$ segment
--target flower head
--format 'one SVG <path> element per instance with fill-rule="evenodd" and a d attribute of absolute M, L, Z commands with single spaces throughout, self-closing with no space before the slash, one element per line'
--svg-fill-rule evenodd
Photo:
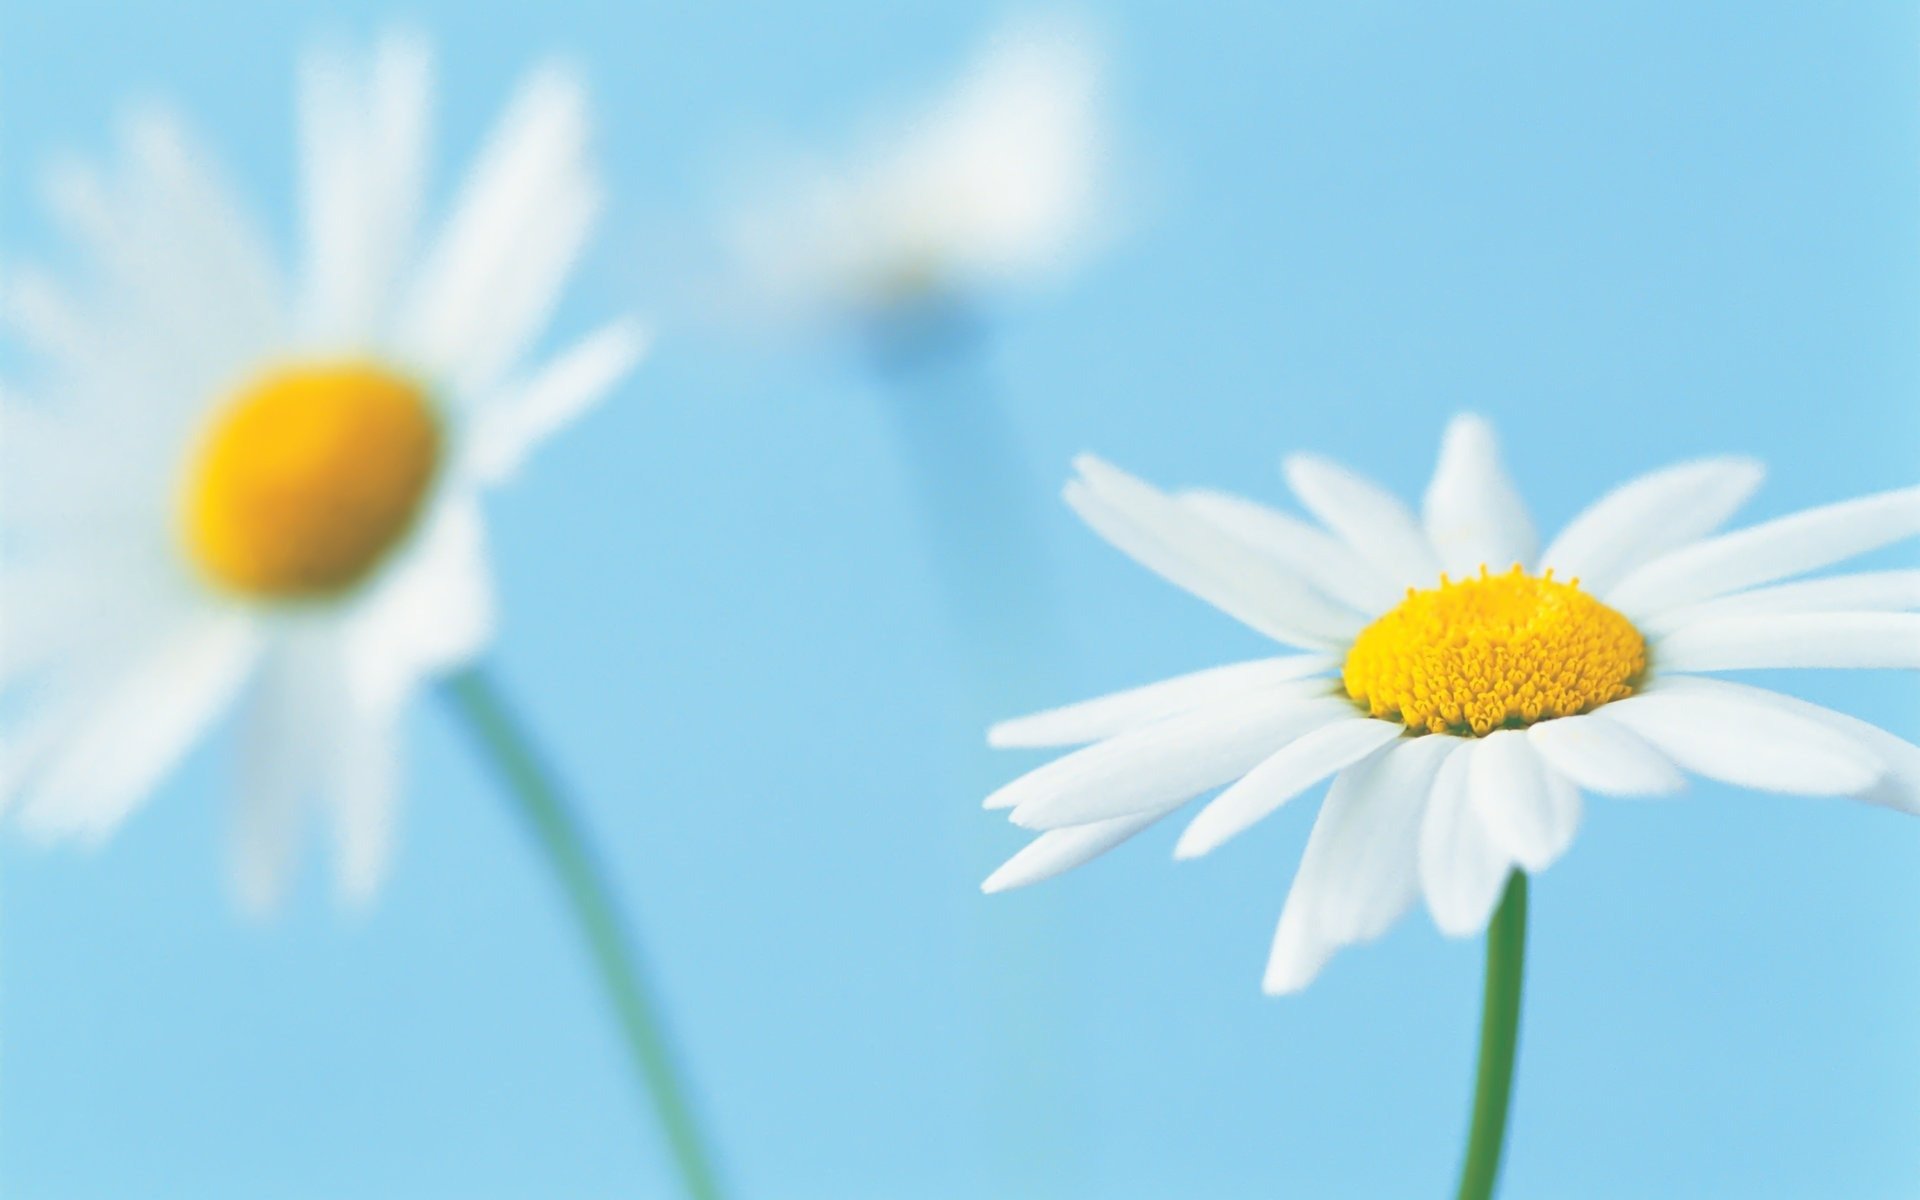
<path fill-rule="evenodd" d="M 479 495 L 511 474 L 532 446 L 589 408 L 635 365 L 645 337 L 631 320 L 616 320 L 548 359 L 533 353 L 602 204 L 588 149 L 588 99 L 571 72 L 549 65 L 526 79 L 436 230 L 422 228 L 433 64 L 419 40 L 391 35 L 366 58 L 316 53 L 303 62 L 298 89 L 302 256 L 288 270 L 209 156 L 169 114 L 136 113 L 111 173 L 71 164 L 48 176 L 48 206 L 82 251 L 93 277 L 71 284 L 36 273 L 17 273 L 5 298 L 10 325 L 45 361 L 41 379 L 5 392 L 5 556 L 0 575 L 9 626 L 0 675 L 13 703 L 0 794 L 24 824 L 50 834 L 107 834 L 228 708 L 244 714 L 236 877 L 243 899 L 264 906 L 280 892 L 301 834 L 316 816 L 333 826 L 343 891 L 364 898 L 379 884 L 391 850 L 401 708 L 424 680 L 474 658 L 490 639 L 494 620 Z"/>
<path fill-rule="evenodd" d="M 842 168 L 811 165 L 792 170 L 775 201 L 740 212 L 725 231 L 748 288 L 760 306 L 786 318 L 883 318 L 896 310 L 1041 276 L 1071 264 L 1096 232 L 1106 150 L 1100 119 L 1098 65 L 1087 31 L 1057 20 L 1020 22 L 1002 29 L 947 94 L 871 149 L 862 161 Z"/>
<path fill-rule="evenodd" d="M 1734 457 L 1686 463 L 1646 475 L 1602 497 L 1541 551 L 1485 421 L 1463 416 L 1451 424 L 1420 516 L 1380 487 L 1317 457 L 1290 457 L 1285 476 L 1313 522 L 1218 492 L 1169 495 L 1094 458 L 1083 458 L 1066 499 L 1098 533 L 1157 573 L 1300 653 L 1216 668 L 995 726 L 995 746 L 1085 746 L 1014 781 L 986 800 L 1041 835 L 987 880 L 989 892 L 1039 881 L 1100 855 L 1212 788 L 1225 787 L 1187 825 L 1175 854 L 1202 856 L 1328 778 L 1332 778 L 1279 924 L 1265 982 L 1272 993 L 1304 988 L 1338 947 L 1379 936 L 1422 894 L 1441 931 L 1459 937 L 1483 930 L 1511 870 L 1543 871 L 1568 849 L 1582 814 L 1582 792 L 1641 797 L 1680 790 L 1685 771 L 1757 789 L 1861 798 L 1920 814 L 1920 749 L 1851 716 L 1708 674 L 1768 667 L 1920 667 L 1920 570 L 1797 577 L 1920 533 L 1920 487 L 1887 492 L 1716 535 L 1762 480 L 1758 464 Z"/>

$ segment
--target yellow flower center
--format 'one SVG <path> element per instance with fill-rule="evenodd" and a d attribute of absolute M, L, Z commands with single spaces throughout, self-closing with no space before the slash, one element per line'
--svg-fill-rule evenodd
<path fill-rule="evenodd" d="M 357 361 L 295 365 L 267 373 L 239 392 L 218 416 L 189 469 L 183 504 L 183 537 L 190 557 L 206 577 L 230 590 L 257 598 L 302 599 L 337 593 L 363 579 L 406 534 L 434 477 L 441 450 L 441 431 L 424 392 L 417 384 L 377 366 Z"/>
<path fill-rule="evenodd" d="M 1648 663 L 1644 638 L 1624 616 L 1570 584 L 1527 575 L 1516 565 L 1509 574 L 1489 575 L 1483 566 L 1479 577 L 1424 590 L 1410 589 L 1404 601 L 1361 632 L 1348 653 L 1342 672 L 1347 695 L 1375 716 L 1403 722 L 1411 731 L 1483 736 L 1492 731 L 1582 713 L 1631 694 Z"/>

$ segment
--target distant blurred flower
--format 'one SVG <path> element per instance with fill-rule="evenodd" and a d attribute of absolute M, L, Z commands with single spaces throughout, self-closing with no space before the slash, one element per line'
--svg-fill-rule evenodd
<path fill-rule="evenodd" d="M 315 53 L 299 79 L 301 260 L 288 279 L 267 238 L 206 153 L 170 115 L 142 111 L 126 125 L 123 159 L 109 176 L 73 163 L 49 174 L 47 202 L 94 269 L 88 291 L 16 272 L 5 297 L 13 326 L 50 367 L 31 399 L 9 388 L 4 416 L 5 636 L 0 672 L 15 714 L 0 789 L 26 825 L 49 834 L 106 835 L 232 704 L 244 713 L 235 870 L 242 899 L 264 907 L 280 894 L 304 827 L 319 812 L 331 824 L 344 894 L 365 899 L 384 877 L 393 838 L 402 708 L 424 680 L 473 659 L 492 638 L 493 610 L 479 495 L 511 474 L 534 445 L 583 414 L 635 365 L 646 337 L 632 320 L 615 320 L 543 362 L 532 356 L 602 204 L 588 149 L 588 100 L 573 73 L 549 65 L 525 81 L 432 238 L 422 229 L 433 73 L 428 48 L 412 38 L 387 37 L 366 62 Z"/>
<path fill-rule="evenodd" d="M 1794 793 L 1849 796 L 1920 813 L 1920 749 L 1856 719 L 1763 689 L 1703 678 L 1696 673 L 1771 667 L 1920 667 L 1920 571 L 1883 571 L 1779 583 L 1920 533 L 1920 488 L 1885 492 L 1709 537 L 1760 484 L 1762 467 L 1737 457 L 1688 463 L 1651 473 L 1612 492 L 1577 517 L 1543 553 L 1485 422 L 1462 416 L 1449 427 L 1421 518 L 1375 484 L 1314 456 L 1288 458 L 1286 478 L 1319 526 L 1233 496 L 1203 491 L 1172 497 L 1093 457 L 1082 458 L 1066 499 L 1105 538 L 1146 566 L 1274 639 L 1311 653 L 1221 667 L 995 726 L 989 739 L 1003 747 L 1093 744 L 1006 785 L 986 801 L 1042 835 L 986 881 L 989 892 L 1039 881 L 1100 855 L 1208 789 L 1230 784 L 1185 829 L 1177 856 L 1205 855 L 1327 777 L 1336 777 L 1310 838 L 1277 932 L 1265 986 L 1278 994 L 1306 987 L 1337 948 L 1381 935 L 1422 892 L 1440 930 L 1461 937 L 1484 929 L 1511 871 L 1543 871 L 1568 848 L 1581 814 L 1580 790 L 1637 797 L 1678 791 L 1682 769 L 1744 786 Z"/>
<path fill-rule="evenodd" d="M 1855 718 L 1767 690 L 1702 677 L 1697 673 L 1770 667 L 1920 667 L 1920 571 L 1871 572 L 1780 582 L 1920 534 L 1920 487 L 1877 494 L 1710 537 L 1761 482 L 1760 465 L 1733 457 L 1680 464 L 1624 484 L 1579 515 L 1543 552 L 1486 422 L 1462 416 L 1449 427 L 1420 518 L 1378 485 L 1311 455 L 1287 459 L 1286 479 L 1317 525 L 1234 496 L 1202 491 L 1173 497 L 1093 457 L 1082 458 L 1066 499 L 1097 532 L 1144 565 L 1275 640 L 1310 652 L 1219 667 L 995 726 L 989 741 L 1003 747 L 1090 744 L 1003 787 L 985 801 L 1041 835 L 985 881 L 990 892 L 1037 882 L 1099 856 L 1211 788 L 1225 787 L 1188 825 L 1175 849 L 1181 859 L 1207 853 L 1332 776 L 1281 917 L 1264 979 L 1270 994 L 1304 989 L 1339 947 L 1381 936 L 1422 894 L 1440 930 L 1455 937 L 1488 930 L 1487 977 L 1474 1113 L 1458 1196 L 1478 1200 L 1493 1195 L 1501 1160 L 1522 990 L 1528 874 L 1546 869 L 1568 849 L 1581 815 L 1581 789 L 1629 797 L 1677 792 L 1685 770 L 1739 785 L 1792 793 L 1848 796 L 1920 814 L 1920 748 Z"/>
<path fill-rule="evenodd" d="M 768 201 L 738 215 L 726 231 L 743 277 L 743 288 L 760 308 L 781 319 L 882 319 L 897 310 L 1036 279 L 1071 266 L 1097 236 L 1105 218 L 1107 146 L 1099 108 L 1099 63 L 1088 31 L 1062 20 L 1026 21 L 1002 28 L 947 96 L 870 149 L 863 161 L 842 167 L 812 165 L 796 168 Z"/>

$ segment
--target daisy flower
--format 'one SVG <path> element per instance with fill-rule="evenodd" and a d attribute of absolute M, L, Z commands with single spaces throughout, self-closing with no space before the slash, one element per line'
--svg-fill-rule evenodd
<path fill-rule="evenodd" d="M 873 319 L 926 303 L 1040 278 L 1070 266 L 1096 236 L 1107 147 L 1100 117 L 1098 60 L 1087 32 L 1064 21 L 1026 20 L 1001 29 L 945 96 L 876 142 L 864 157 L 848 165 L 797 164 L 777 188 L 777 200 L 739 212 L 724 232 L 749 292 L 760 308 L 788 319 Z"/>
<path fill-rule="evenodd" d="M 1093 457 L 1083 457 L 1065 498 L 1098 533 L 1147 567 L 1298 653 L 1222 666 L 998 725 L 989 738 L 998 747 L 1082 747 L 1004 786 L 985 802 L 1040 835 L 984 882 L 989 893 L 1042 880 L 1103 854 L 1210 789 L 1223 788 L 1184 828 L 1176 856 L 1203 856 L 1318 784 L 1331 779 L 1280 918 L 1264 980 L 1270 994 L 1304 989 L 1340 947 L 1381 936 L 1421 895 L 1441 931 L 1456 937 L 1488 930 L 1487 978 L 1475 1102 L 1458 1195 L 1473 1200 L 1493 1195 L 1502 1154 L 1519 1018 L 1528 875 L 1549 868 L 1572 844 L 1586 794 L 1657 797 L 1681 789 L 1686 771 L 1743 786 L 1802 794 L 1843 795 L 1920 814 L 1920 748 L 1853 717 L 1712 674 L 1770 667 L 1920 668 L 1920 570 L 1802 576 L 1920 533 L 1920 487 L 1886 492 L 1716 534 L 1761 482 L 1760 465 L 1737 457 L 1682 463 L 1626 483 L 1577 516 L 1543 551 L 1485 421 L 1463 416 L 1450 425 L 1419 515 L 1380 486 L 1315 456 L 1289 457 L 1284 474 L 1312 521 L 1212 491 L 1170 495 Z"/>
<path fill-rule="evenodd" d="M 1170 495 L 1093 457 L 1081 458 L 1066 500 L 1101 536 L 1157 573 L 1299 653 L 1223 666 L 997 725 L 988 736 L 996 747 L 1084 746 L 1004 786 L 985 802 L 1041 835 L 985 881 L 989 892 L 1037 882 L 1098 856 L 1217 786 L 1177 841 L 1178 858 L 1203 856 L 1323 781 L 1332 779 L 1279 922 L 1264 982 L 1272 994 L 1303 989 L 1338 948 L 1382 935 L 1421 895 L 1441 931 L 1460 937 L 1484 930 L 1511 873 L 1544 871 L 1569 848 L 1587 794 L 1646 797 L 1679 791 L 1687 773 L 1774 792 L 1847 796 L 1920 813 L 1920 749 L 1856 718 L 1712 674 L 1768 667 L 1920 668 L 1920 570 L 1798 577 L 1920 533 L 1920 487 L 1887 492 L 1716 534 L 1762 480 L 1760 464 L 1735 457 L 1683 463 L 1621 485 L 1578 516 L 1543 550 L 1484 420 L 1461 416 L 1450 425 L 1419 515 L 1380 486 L 1316 456 L 1289 457 L 1285 477 L 1312 521 L 1214 491 Z"/>
<path fill-rule="evenodd" d="M 480 499 L 541 441 L 585 412 L 634 367 L 646 339 L 632 319 L 615 319 L 549 357 L 535 351 L 602 206 L 583 86 L 569 70 L 547 65 L 525 80 L 440 221 L 424 222 L 433 70 L 427 47 L 411 37 L 386 37 L 370 56 L 310 55 L 298 76 L 300 253 L 285 263 L 205 148 L 164 110 L 134 112 L 106 170 L 73 161 L 47 173 L 44 198 L 85 265 L 75 280 L 16 271 L 4 300 L 13 328 L 46 367 L 28 386 L 5 388 L 4 535 L 0 582 L 8 622 L 0 675 L 12 704 L 0 791 L 21 824 L 40 833 L 98 838 L 114 830 L 222 715 L 237 708 L 242 726 L 234 878 L 245 902 L 265 907 L 281 892 L 302 833 L 316 816 L 330 826 L 343 893 L 362 900 L 374 893 L 390 860 L 399 777 L 401 712 L 423 681 L 473 659 L 492 639 L 494 616 Z"/>

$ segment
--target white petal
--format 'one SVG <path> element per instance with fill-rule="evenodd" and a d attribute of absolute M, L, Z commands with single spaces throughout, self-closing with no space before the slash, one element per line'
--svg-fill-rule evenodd
<path fill-rule="evenodd" d="M 1420 878 L 1430 912 L 1441 932 L 1454 937 L 1474 935 L 1485 928 L 1513 867 L 1513 860 L 1493 839 L 1472 804 L 1469 780 L 1471 763 L 1484 741 L 1462 739 L 1461 747 L 1445 759 L 1438 770 L 1421 831 L 1419 851 Z"/>
<path fill-rule="evenodd" d="M 1783 668 L 1855 668 L 1920 669 L 1920 614 L 1843 612 L 1734 616 L 1704 620 L 1656 640 L 1651 652 L 1661 670 L 1687 672 Z"/>
<path fill-rule="evenodd" d="M 348 343 L 375 341 L 383 323 L 393 315 L 393 291 L 416 230 L 424 187 L 433 72 L 431 53 L 421 38 L 390 34 L 378 45 L 366 80 L 358 78 L 357 64 L 345 56 L 328 52 L 309 54 L 300 66 L 298 106 L 301 128 L 301 200 L 310 310 L 306 315 L 309 331 L 320 339 Z"/>
<path fill-rule="evenodd" d="M 130 667 L 63 739 L 31 786 L 19 815 L 24 826 L 42 834 L 103 836 L 112 831 L 171 769 L 232 698 L 256 660 L 259 638 L 251 619 L 230 613 L 209 613 L 163 637 Z"/>
<path fill-rule="evenodd" d="M 415 543 L 347 619 L 345 637 L 350 687 L 357 702 L 379 711 L 393 711 L 421 682 L 473 659 L 492 638 L 495 617 L 482 520 L 476 499 L 469 495 L 443 499 Z"/>
<path fill-rule="evenodd" d="M 1523 500 L 1504 467 L 1491 425 L 1478 416 L 1462 415 L 1451 421 L 1443 438 L 1438 465 L 1424 500 L 1425 531 L 1440 559 L 1442 569 L 1458 578 L 1475 574 L 1483 565 L 1496 572 L 1515 565 L 1530 566 L 1538 549 L 1537 536 Z"/>
<path fill-rule="evenodd" d="M 1258 553 L 1153 487 L 1088 455 L 1075 460 L 1084 478 L 1067 486 L 1066 501 L 1104 538 L 1154 572 L 1278 641 L 1310 648 L 1330 648 L 1348 642 L 1365 623 L 1359 615 L 1323 597 Z"/>
<path fill-rule="evenodd" d="M 1025 886 L 1051 878 L 1083 864 L 1118 846 L 1166 815 L 1168 808 L 1053 830 L 1041 834 L 991 874 L 981 885 L 982 891 L 990 894 Z"/>
<path fill-rule="evenodd" d="M 1562 579 L 1577 578 L 1591 594 L 1603 594 L 1628 572 L 1659 554 L 1703 536 L 1720 526 L 1750 497 L 1764 478 L 1764 468 L 1756 461 L 1731 457 L 1680 464 L 1647 474 L 1614 489 L 1574 518 L 1541 555 L 1541 567 L 1553 569 Z"/>
<path fill-rule="evenodd" d="M 404 343 L 429 371 L 453 379 L 460 391 L 484 391 L 512 362 L 541 327 L 599 211 L 602 196 L 585 163 L 589 103 L 583 85 L 571 73 L 551 66 L 536 71 L 519 90 L 463 187 L 453 215 L 426 260 L 406 309 Z"/>
<path fill-rule="evenodd" d="M 637 365 L 651 341 L 649 333 L 633 319 L 621 319 L 602 327 L 553 359 L 522 387 L 515 389 L 511 400 L 489 404 L 476 414 L 471 446 L 475 471 L 483 482 L 494 483 L 512 477 L 533 447 L 586 413 Z"/>
<path fill-rule="evenodd" d="M 1240 777 L 1289 741 L 1314 728 L 1352 713 L 1351 706 L 1337 700 L 1255 696 L 1233 699 L 1173 717 L 1065 755 L 1006 785 L 987 799 L 985 808 L 1012 807 L 1015 824 L 1043 830 L 1126 815 L 1167 806 Z"/>
<path fill-rule="evenodd" d="M 1266 553 L 1319 590 L 1364 614 L 1376 614 L 1395 606 L 1405 592 L 1337 538 L 1308 523 L 1248 499 L 1216 491 L 1191 490 L 1180 494 L 1181 502 L 1247 544 Z"/>
<path fill-rule="evenodd" d="M 1314 729 L 1276 752 L 1204 807 L 1184 831 L 1175 849 L 1176 858 L 1187 859 L 1204 855 L 1271 814 L 1287 802 L 1339 770 L 1370 755 L 1407 732 L 1401 724 L 1362 717 L 1346 717 Z"/>
<path fill-rule="evenodd" d="M 1812 509 L 1689 545 L 1664 555 L 1636 569 L 1603 598 L 1630 616 L 1649 614 L 1813 570 L 1920 534 L 1920 486 L 1888 492 Z"/>
<path fill-rule="evenodd" d="M 1581 816 L 1580 795 L 1570 782 L 1546 766 L 1521 730 L 1498 730 L 1482 739 L 1471 760 L 1468 779 L 1469 800 L 1489 835 L 1520 866 L 1530 872 L 1540 872 L 1557 860 L 1571 843 Z"/>
<path fill-rule="evenodd" d="M 1288 456 L 1283 465 L 1285 477 L 1302 504 L 1345 541 L 1359 555 L 1397 584 L 1431 586 L 1437 582 L 1441 569 L 1437 554 L 1410 509 L 1388 491 L 1336 464 L 1312 455 Z"/>
<path fill-rule="evenodd" d="M 1664 796 L 1684 789 L 1685 779 L 1673 762 L 1634 731 L 1598 712 L 1536 723 L 1527 730 L 1528 739 L 1550 767 L 1582 788 L 1610 796 Z"/>
<path fill-rule="evenodd" d="M 397 714 L 357 707 L 342 720 L 340 739 L 322 798 L 333 828 L 336 886 L 341 899 L 352 906 L 370 903 L 388 874 L 396 838 L 401 742 Z"/>
<path fill-rule="evenodd" d="M 1218 701 L 1304 680 L 1308 676 L 1326 673 L 1338 665 L 1337 659 L 1321 655 L 1303 655 L 1247 661 L 1200 671 L 995 724 L 988 732 L 988 744 L 997 748 L 1047 747 L 1085 744 L 1107 738 Z"/>
<path fill-rule="evenodd" d="M 1858 718 L 1784 694 L 1729 683 L 1721 685 L 1753 693 L 1755 700 L 1819 722 L 1860 743 L 1888 765 L 1887 774 L 1870 789 L 1853 797 L 1920 816 L 1920 747 Z"/>
<path fill-rule="evenodd" d="M 1438 765 L 1458 747 L 1454 739 L 1427 737 L 1402 740 L 1342 771 L 1331 786 L 1306 847 L 1277 930 L 1263 986 L 1270 995 L 1296 992 L 1310 983 L 1336 947 L 1379 937 L 1407 910 L 1419 893 L 1418 846 L 1421 823 Z"/>
<path fill-rule="evenodd" d="M 1643 632 L 1662 635 L 1719 617 L 1811 613 L 1907 612 L 1920 609 L 1920 570 L 1891 570 L 1887 571 L 1850 573 L 1758 588 L 1668 610 L 1640 623 Z"/>
<path fill-rule="evenodd" d="M 288 886 L 332 747 L 333 698 L 339 693 L 338 651 L 329 640 L 302 629 L 284 636 L 264 650 L 252 694 L 244 706 L 239 754 L 240 783 L 231 839 L 232 877 L 238 903 L 258 916 L 277 908 Z"/>
<path fill-rule="evenodd" d="M 1684 677 L 1663 678 L 1645 692 L 1606 706 L 1604 713 L 1644 737 L 1686 770 L 1723 781 L 1762 790 L 1817 795 L 1860 793 L 1870 788 L 1885 774 L 1885 763 L 1856 740 L 1834 731 L 1832 727 L 1769 702 L 1765 693 L 1721 681 Z"/>

